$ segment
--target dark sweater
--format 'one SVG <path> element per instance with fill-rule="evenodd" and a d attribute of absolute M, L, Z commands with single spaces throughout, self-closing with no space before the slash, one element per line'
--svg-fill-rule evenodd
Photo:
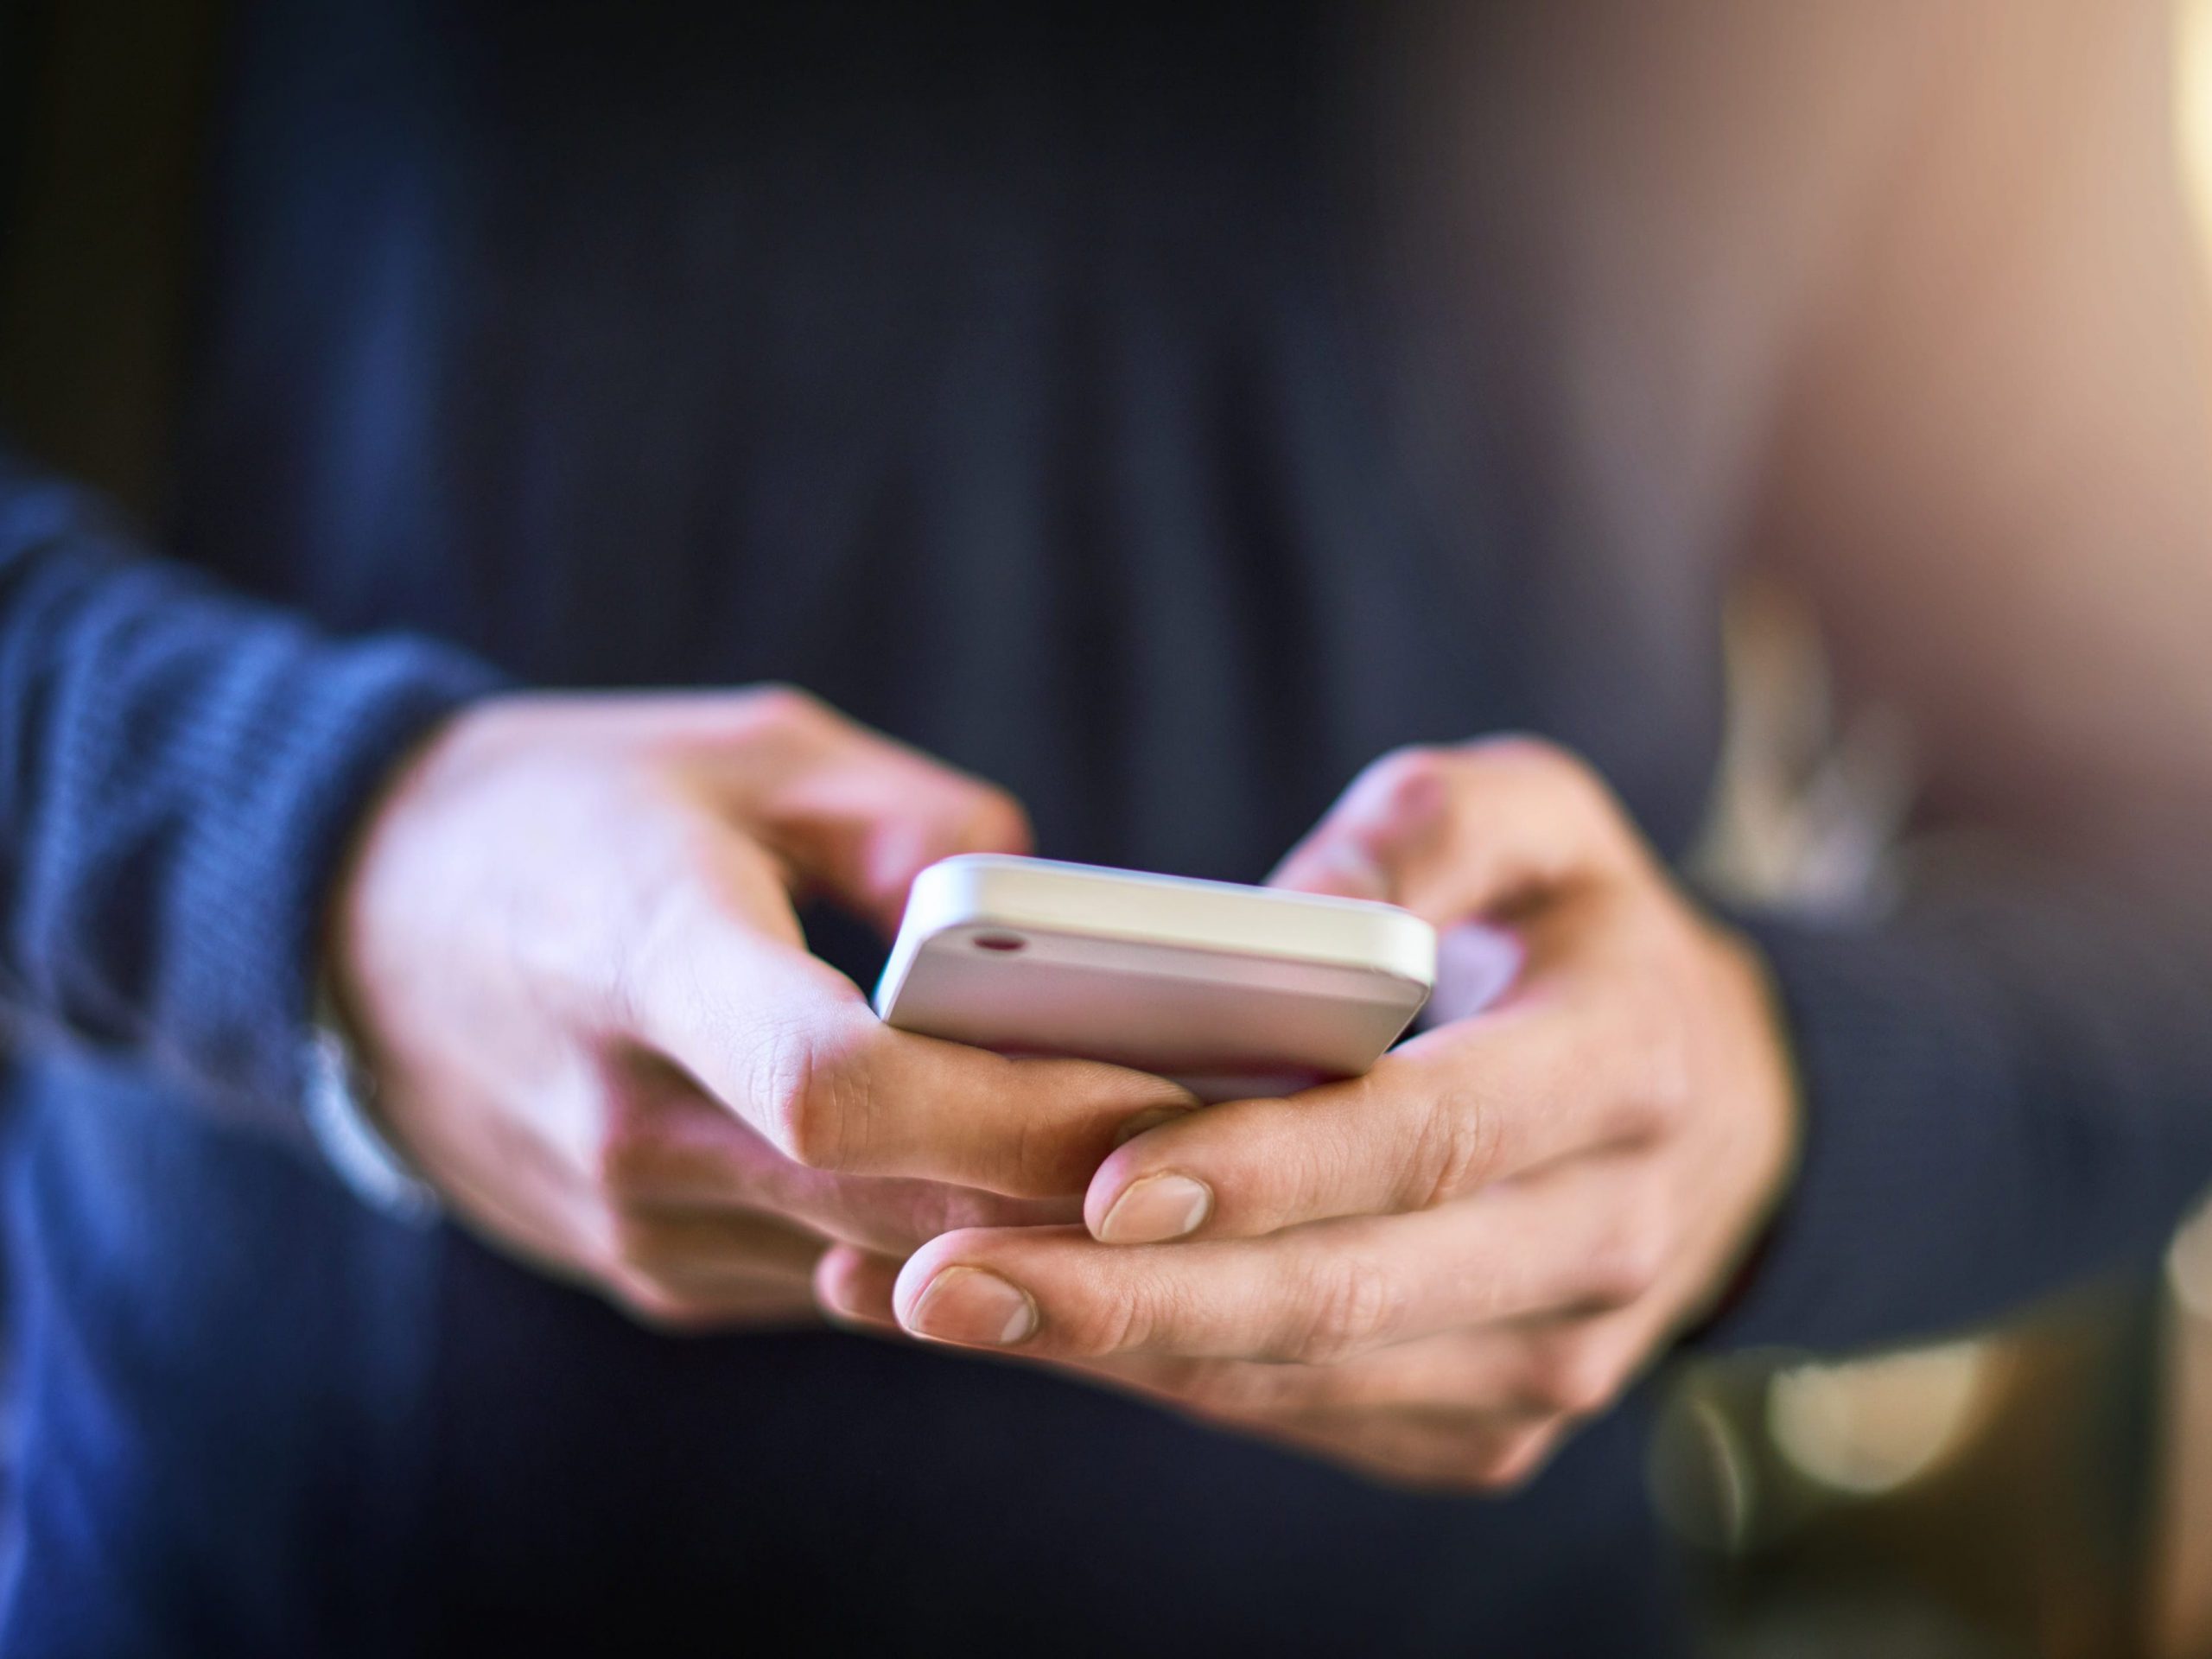
<path fill-rule="evenodd" d="M 1757 918 L 1787 1001 L 1808 1107 L 1804 1169 L 1745 1298 L 1707 1339 L 1836 1346 L 1952 1328 L 2101 1267 L 2146 1261 L 2212 1169 L 2212 956 L 2189 832 L 2203 824 L 2198 690 L 2044 580 L 2094 551 L 2122 598 L 2204 620 L 2202 512 L 2180 216 L 2143 137 L 2157 123 L 2147 3 L 1903 9 L 1816 7 L 1114 8 L 1107 17 L 925 8 L 269 5 L 232 40 L 175 501 L 151 556 L 93 500 L 14 462 L 0 472 L 0 952 L 23 1145 L 10 1204 L 24 1379 L 19 1556 L 0 1617 L 9 1653 L 743 1650 L 768 1631 L 843 1650 L 1651 1653 L 1675 1630 L 1639 1471 L 1639 1402 L 1590 1427 L 1527 1492 L 1497 1502 L 1410 1497 L 1031 1370 L 827 1333 L 668 1340 L 444 1229 L 415 1233 L 367 1212 L 318 1165 L 299 1127 L 298 1068 L 321 906 L 348 829 L 394 755 L 455 703 L 495 685 L 730 684 L 779 677 L 1015 791 L 1053 855 L 1254 880 L 1364 762 L 1396 744 L 1522 728 L 1587 753 L 1669 855 L 1692 839 L 1719 749 L 1719 590 L 1733 568 L 1785 558 L 1822 606 L 1847 668 L 1920 721 L 1930 814 L 2012 849 L 1947 867 L 1878 925 Z M 2017 691 L 2030 677 L 2097 714 L 2081 739 Z M 2105 376 L 2086 390 L 2045 358 L 2057 339 L 2091 346 Z M 820 948 L 864 977 L 874 946 L 824 919 Z"/>

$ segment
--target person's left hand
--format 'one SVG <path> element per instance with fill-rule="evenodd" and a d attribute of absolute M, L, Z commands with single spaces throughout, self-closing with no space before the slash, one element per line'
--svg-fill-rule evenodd
<path fill-rule="evenodd" d="M 838 1248 L 817 1269 L 817 1292 L 833 1315 L 1052 1363 L 1394 1479 L 1446 1487 L 1500 1488 L 1526 1478 L 1577 1421 L 1603 1410 L 1724 1288 L 1784 1186 L 1796 1134 L 1791 1066 L 1754 951 L 1683 898 L 1587 766 L 1546 744 L 1503 740 L 1394 754 L 1370 768 L 1275 876 L 1287 888 L 1392 899 L 1447 930 L 1476 921 L 1510 929 L 1526 955 L 1501 999 L 1401 1046 L 1361 1079 L 1197 1110 L 1135 1137 L 1105 1160 L 1088 1188 L 1084 1226 L 963 1229 L 934 1239 L 904 1263 Z"/>

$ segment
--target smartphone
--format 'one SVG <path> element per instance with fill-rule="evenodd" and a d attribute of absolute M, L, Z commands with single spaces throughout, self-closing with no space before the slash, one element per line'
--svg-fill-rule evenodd
<path fill-rule="evenodd" d="M 928 867 L 916 880 L 874 1003 L 889 1025 L 1011 1055 L 1094 1058 L 1171 1077 L 1208 1101 L 1290 1093 L 1319 1081 L 1361 1075 L 1411 1026 L 1435 985 L 1438 939 L 1425 920 L 1389 905 L 1017 856 L 959 855 Z"/>

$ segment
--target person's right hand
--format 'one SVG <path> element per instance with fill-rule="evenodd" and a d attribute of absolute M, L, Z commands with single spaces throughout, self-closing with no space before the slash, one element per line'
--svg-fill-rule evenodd
<path fill-rule="evenodd" d="M 466 1223 L 507 1251 L 598 1290 L 648 1323 L 690 1329 L 810 1313 L 810 1273 L 829 1242 L 899 1255 L 953 1228 L 1073 1218 L 1084 1183 L 1128 1126 L 1192 1104 L 1189 1096 L 1160 1079 L 1090 1062 L 1014 1060 L 883 1027 L 852 982 L 805 950 L 792 895 L 818 895 L 893 930 L 913 876 L 940 856 L 1027 849 L 1024 815 L 1004 793 L 849 721 L 802 693 L 772 687 L 727 695 L 531 696 L 493 700 L 456 717 L 404 766 L 371 814 L 334 898 L 327 949 L 334 990 L 374 1077 L 381 1125 Z"/>

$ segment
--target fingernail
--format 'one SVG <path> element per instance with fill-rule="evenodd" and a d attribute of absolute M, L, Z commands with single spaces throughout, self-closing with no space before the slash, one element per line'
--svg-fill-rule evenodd
<path fill-rule="evenodd" d="M 1212 1206 L 1212 1195 L 1207 1185 L 1185 1175 L 1169 1173 L 1147 1177 L 1130 1185 L 1109 1209 L 1100 1225 L 1098 1236 L 1105 1243 L 1141 1243 L 1168 1241 L 1191 1233 L 1205 1221 Z"/>
<path fill-rule="evenodd" d="M 1166 1107 L 1148 1109 L 1131 1117 L 1121 1125 L 1113 1144 L 1117 1147 L 1141 1135 L 1170 1122 L 1188 1115 L 1189 1108 Z"/>
<path fill-rule="evenodd" d="M 996 1275 L 980 1269 L 955 1266 L 942 1270 L 925 1287 L 906 1322 L 907 1329 L 917 1335 L 957 1343 L 985 1345 L 1007 1345 L 1020 1342 L 1035 1332 L 1038 1321 L 1035 1306 L 1026 1292 Z"/>

